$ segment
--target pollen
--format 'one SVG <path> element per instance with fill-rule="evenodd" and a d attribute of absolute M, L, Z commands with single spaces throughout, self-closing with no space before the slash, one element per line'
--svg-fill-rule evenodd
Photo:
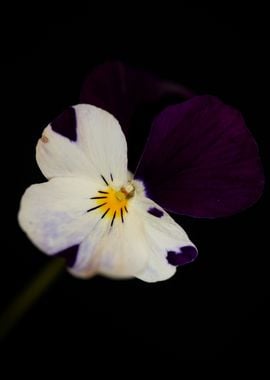
<path fill-rule="evenodd" d="M 134 196 L 135 192 L 134 186 L 130 182 L 126 186 L 122 186 L 120 189 L 116 189 L 110 186 L 103 190 L 98 191 L 97 195 L 90 198 L 93 202 L 93 207 L 87 211 L 97 210 L 100 212 L 101 218 L 109 218 L 111 221 L 111 227 L 118 219 L 123 223 L 126 216 L 128 212 L 128 206 L 130 199 Z"/>

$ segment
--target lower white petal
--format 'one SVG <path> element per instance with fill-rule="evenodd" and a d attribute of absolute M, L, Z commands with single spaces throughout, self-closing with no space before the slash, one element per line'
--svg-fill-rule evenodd
<path fill-rule="evenodd" d="M 22 198 L 18 217 L 20 226 L 25 232 L 33 243 L 41 250 L 49 255 L 54 254 L 69 247 L 80 243 L 89 233 L 94 227 L 98 220 L 94 212 L 87 213 L 91 203 L 89 197 L 95 193 L 98 185 L 87 179 L 71 178 L 55 178 L 45 183 L 33 185 L 26 190 Z"/>
<path fill-rule="evenodd" d="M 143 187 L 137 181 L 133 181 L 134 186 L 129 184 L 120 191 L 107 186 L 101 187 L 99 182 L 95 183 L 91 180 L 79 178 L 65 178 L 53 178 L 46 183 L 31 186 L 25 193 L 22 198 L 19 214 L 19 222 L 22 228 L 37 247 L 46 253 L 51 255 L 66 251 L 72 251 L 78 249 L 76 260 L 70 272 L 77 276 L 86 278 L 98 273 L 115 278 L 122 278 L 135 277 L 148 282 L 162 281 L 172 276 L 175 272 L 175 267 L 181 260 L 185 263 L 192 260 L 196 257 L 197 251 L 182 228 L 160 207 L 152 201 L 145 197 Z M 126 194 L 132 193 L 131 197 L 125 198 Z M 174 261 L 169 260 L 169 254 Z M 133 188 L 136 192 L 133 197 Z"/>
<path fill-rule="evenodd" d="M 196 256 L 196 249 L 193 243 L 189 239 L 185 232 L 162 208 L 148 198 L 142 196 L 135 200 L 136 204 L 135 206 L 139 216 L 143 222 L 146 242 L 150 253 L 147 267 L 135 277 L 147 282 L 153 282 L 165 280 L 173 276 L 176 270 L 176 265 L 171 265 L 168 261 L 168 253 L 180 252 L 181 248 L 189 247 L 194 251 L 194 256 L 189 261 L 193 261 Z"/>
<path fill-rule="evenodd" d="M 90 234 L 80 245 L 76 262 L 70 272 L 78 277 L 87 278 L 97 273 L 116 278 L 136 277 L 147 282 L 153 282 L 165 280 L 173 276 L 176 270 L 176 266 L 171 264 L 168 260 L 168 253 L 177 254 L 181 255 L 180 248 L 187 247 L 192 248 L 196 252 L 194 245 L 191 243 L 186 233 L 165 211 L 152 201 L 144 196 L 143 188 L 137 183 L 136 195 L 128 201 L 128 211 L 122 221 L 119 216 L 112 225 L 113 220 L 111 218 L 104 218 L 92 229 Z"/>
<path fill-rule="evenodd" d="M 123 224 L 121 220 L 117 220 L 111 227 L 111 220 L 103 219 L 99 224 L 103 226 L 101 230 L 98 225 L 83 242 L 80 247 L 75 265 L 69 271 L 76 276 L 86 278 L 96 273 L 115 278 L 124 278 L 133 277 L 140 272 L 146 267 L 148 261 L 149 251 L 148 247 L 145 243 L 143 227 L 141 221 L 134 212 L 130 211 Z"/>

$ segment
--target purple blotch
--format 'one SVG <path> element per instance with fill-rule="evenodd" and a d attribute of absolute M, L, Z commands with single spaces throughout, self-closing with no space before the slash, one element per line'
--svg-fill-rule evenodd
<path fill-rule="evenodd" d="M 74 245 L 62 251 L 58 252 L 55 256 L 64 258 L 66 261 L 67 266 L 71 268 L 72 267 L 74 266 L 77 256 L 79 247 L 79 245 Z"/>
<path fill-rule="evenodd" d="M 150 208 L 146 211 L 149 211 L 147 212 L 154 216 L 160 218 L 164 215 L 164 212 L 161 210 L 155 207 L 152 207 Z"/>
<path fill-rule="evenodd" d="M 77 140 L 77 126 L 75 109 L 73 107 L 69 107 L 53 121 L 51 123 L 52 130 L 60 134 L 65 137 L 69 138 L 70 140 L 75 141 Z"/>
<path fill-rule="evenodd" d="M 192 246 L 184 246 L 179 249 L 179 252 L 172 251 L 168 251 L 167 254 L 167 259 L 170 264 L 176 266 L 180 265 L 184 265 L 194 261 L 198 254 L 198 252 L 196 248 Z"/>

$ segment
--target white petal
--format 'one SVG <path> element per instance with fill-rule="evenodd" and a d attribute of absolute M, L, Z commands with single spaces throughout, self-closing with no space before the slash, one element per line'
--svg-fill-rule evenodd
<path fill-rule="evenodd" d="M 115 180 L 114 184 L 121 185 L 127 181 L 127 146 L 125 137 L 117 120 L 109 113 L 97 107 L 85 104 L 81 104 L 74 107 L 76 112 L 77 123 L 78 145 L 84 152 L 92 164 L 96 167 L 98 171 L 104 175 L 106 179 L 110 180 L 110 174 L 112 174 Z"/>
<path fill-rule="evenodd" d="M 42 131 L 42 136 L 39 140 L 36 147 L 36 160 L 42 172 L 46 178 L 50 179 L 54 177 L 86 177 L 97 178 L 99 175 L 94 167 L 87 158 L 84 153 L 75 142 L 70 141 L 69 139 L 53 131 L 50 124 Z"/>
<path fill-rule="evenodd" d="M 185 232 L 161 207 L 149 199 L 142 196 L 135 200 L 136 205 L 134 205 L 138 211 L 138 215 L 143 222 L 146 242 L 150 253 L 147 267 L 140 273 L 136 275 L 136 277 L 147 282 L 153 282 L 165 280 L 171 277 L 177 269 L 167 261 L 167 255 L 169 251 L 174 251 L 178 252 L 180 247 L 190 246 L 195 247 L 193 243 L 192 243 Z M 162 215 L 161 217 L 154 216 L 147 211 L 152 209 L 159 210 Z"/>
<path fill-rule="evenodd" d="M 36 156 L 38 164 L 44 175 L 48 178 L 59 176 L 70 176 L 83 177 L 87 176 L 93 179 L 104 177 L 107 182 L 111 182 L 111 175 L 114 180 L 114 184 L 118 186 L 127 182 L 127 147 L 124 135 L 118 122 L 112 115 L 105 111 L 94 106 L 83 104 L 74 106 L 76 121 L 76 138 L 74 142 L 53 130 L 52 125 L 49 125 L 43 132 L 42 136 L 37 145 Z"/>
<path fill-rule="evenodd" d="M 144 233 L 141 222 L 137 217 L 135 213 L 129 212 L 123 224 L 120 219 L 116 220 L 111 228 L 111 221 L 102 220 L 101 224 L 106 224 L 106 231 L 104 234 L 104 229 L 97 228 L 91 231 L 90 235 L 83 242 L 80 247 L 76 262 L 73 268 L 69 270 L 72 274 L 82 278 L 86 278 L 96 273 L 115 278 L 126 278 L 135 276 L 135 274 L 141 271 L 145 268 L 148 261 L 149 250 L 145 244 Z"/>
<path fill-rule="evenodd" d="M 94 274 L 98 273 L 116 278 L 127 277 L 136 277 L 147 282 L 153 282 L 165 280 L 171 277 L 176 272 L 176 267 L 168 262 L 167 257 L 168 251 L 179 251 L 180 247 L 190 246 L 194 247 L 184 230 L 160 207 L 149 199 L 145 198 L 140 188 L 135 197 L 129 201 L 128 208 L 128 214 L 126 214 L 123 223 L 118 219 L 111 228 L 111 220 L 103 220 L 99 223 L 103 225 L 106 223 L 106 228 L 100 229 L 98 225 L 94 228 L 86 239 L 81 243 L 75 265 L 70 271 L 73 275 L 84 278 L 88 278 Z M 161 218 L 154 216 L 147 211 L 154 207 L 163 213 Z"/>
<path fill-rule="evenodd" d="M 95 194 L 99 186 L 88 179 L 66 178 L 56 178 L 45 183 L 33 185 L 27 189 L 22 198 L 21 205 L 18 217 L 20 226 L 26 233 L 31 240 L 39 249 L 48 254 L 54 254 L 69 247 L 80 243 L 89 233 L 98 221 L 97 214 L 98 210 L 91 212 L 86 211 L 92 206 L 89 198 Z"/>

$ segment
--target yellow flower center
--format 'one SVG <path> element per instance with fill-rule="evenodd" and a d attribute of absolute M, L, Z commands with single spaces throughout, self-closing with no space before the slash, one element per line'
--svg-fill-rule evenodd
<path fill-rule="evenodd" d="M 135 192 L 134 186 L 130 182 L 126 186 L 122 186 L 120 189 L 116 189 L 110 186 L 109 186 L 103 191 L 98 191 L 98 195 L 91 198 L 91 199 L 96 201 L 96 206 L 91 209 L 98 209 L 101 213 L 101 218 L 105 217 L 111 219 L 111 227 L 116 219 L 121 219 L 123 224 L 125 216 L 128 212 L 128 205 L 129 199 L 133 197 Z"/>

